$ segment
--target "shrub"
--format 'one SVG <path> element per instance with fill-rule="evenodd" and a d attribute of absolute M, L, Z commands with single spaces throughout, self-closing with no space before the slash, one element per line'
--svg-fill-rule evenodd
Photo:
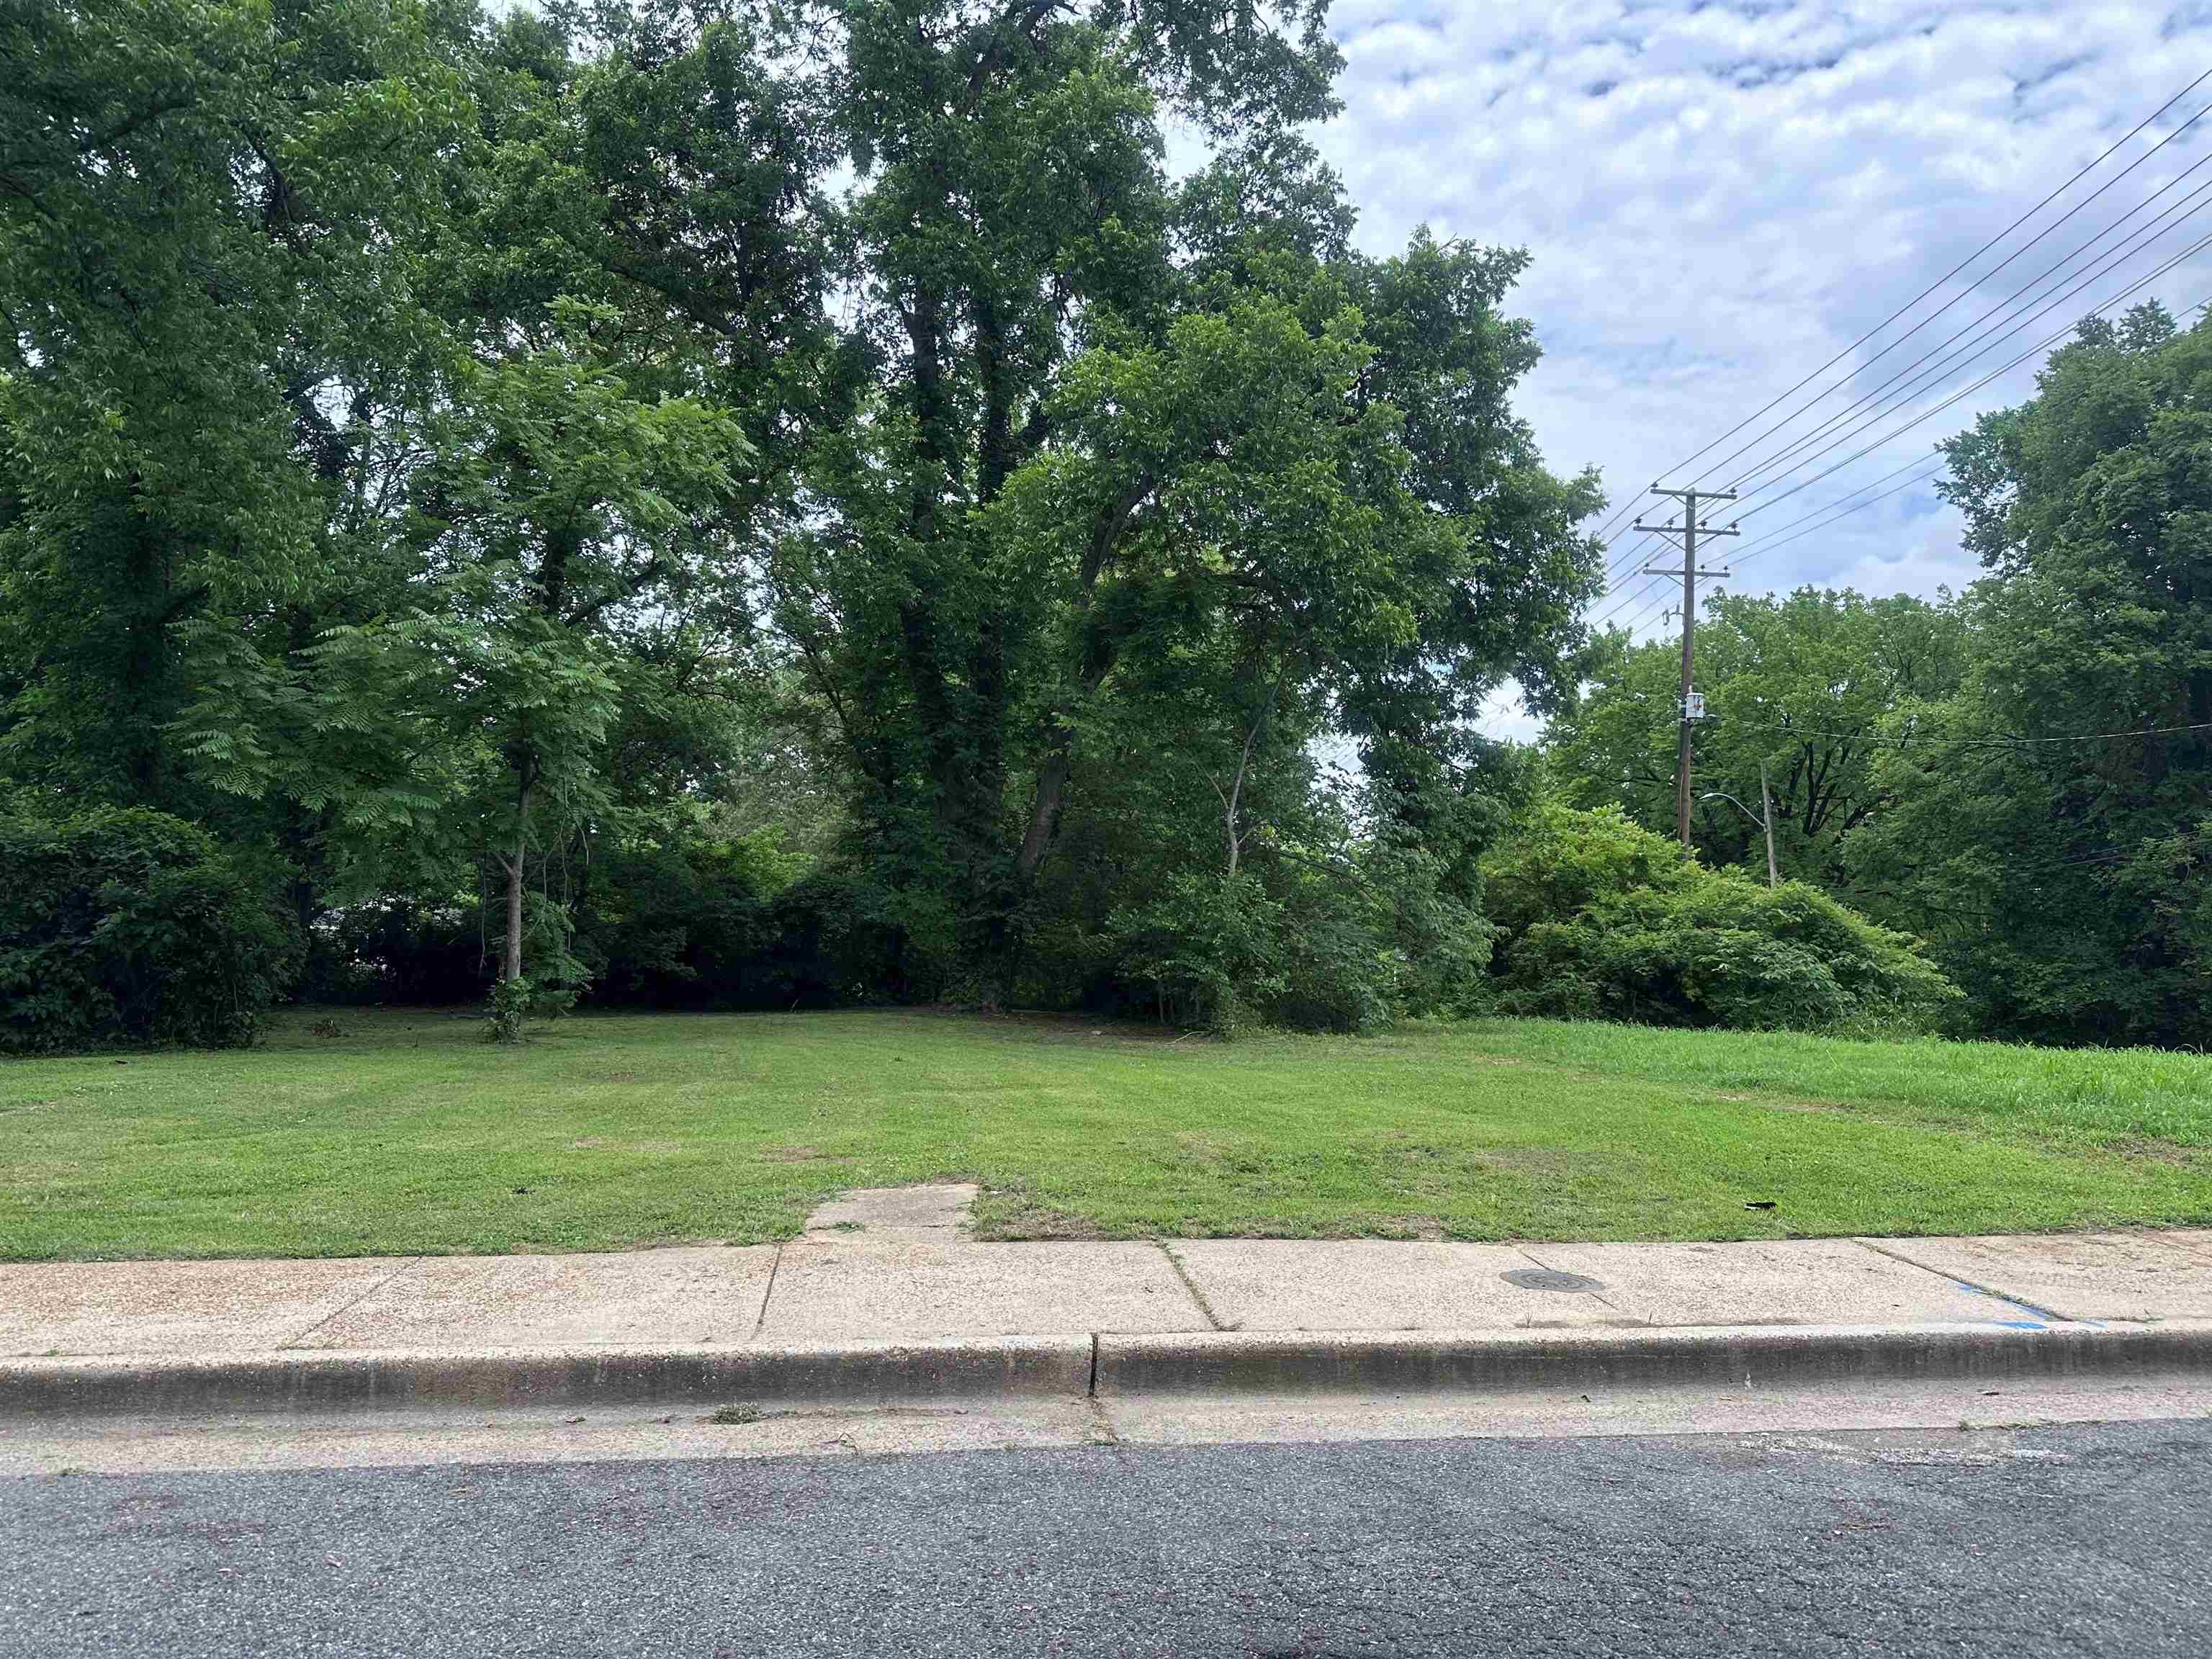
<path fill-rule="evenodd" d="M 1493 896 L 1509 925 L 1498 952 L 1499 1006 L 1508 1012 L 1674 1025 L 1810 1030 L 1886 1026 L 1928 1029 L 1959 994 L 1910 937 L 1876 926 L 1817 890 L 1795 882 L 1771 890 L 1734 870 L 1706 871 L 1613 811 L 1580 812 L 1545 808 L 1528 831 L 1498 849 Z M 1577 830 L 1588 829 L 1586 844 L 1575 845 Z M 1573 908 L 1547 915 L 1549 903 Z"/>
<path fill-rule="evenodd" d="M 1692 881 L 1701 873 L 1685 848 L 1629 821 L 1616 806 L 1585 811 L 1548 802 L 1536 805 L 1482 860 L 1484 913 L 1509 944 L 1538 922 L 1565 920 L 1596 901 L 1639 890 L 1671 888 Z"/>
<path fill-rule="evenodd" d="M 525 1039 L 525 1023 L 532 1008 L 535 994 L 530 981 L 526 978 L 495 981 L 487 999 L 484 1034 L 486 1042 L 505 1045 L 518 1044 Z"/>
<path fill-rule="evenodd" d="M 1269 897 L 1256 878 L 1185 872 L 1168 877 L 1154 901 L 1114 910 L 1106 925 L 1123 976 L 1150 988 L 1162 1021 L 1205 1026 L 1229 1034 L 1264 1015 L 1285 988 L 1280 974 L 1282 907 Z"/>
<path fill-rule="evenodd" d="M 818 871 L 780 893 L 769 908 L 775 945 L 763 972 L 769 996 L 778 1006 L 817 1006 L 876 1000 L 921 1003 L 941 995 L 951 981 L 957 956 L 957 921 L 943 896 L 926 890 L 894 888 L 857 871 Z"/>
<path fill-rule="evenodd" d="M 13 1052 L 58 1051 L 118 1044 L 246 1045 L 255 1038 L 262 1013 L 289 981 L 297 965 L 296 943 L 261 896 L 203 830 L 174 817 L 147 810 L 100 808 L 57 819 L 15 811 L 0 816 L 0 1047 Z"/>
<path fill-rule="evenodd" d="M 441 906 L 386 898 L 328 912 L 314 925 L 299 996 L 306 1002 L 447 1006 L 471 1002 L 486 995 L 496 967 L 498 944 L 486 931 L 496 923 L 473 898 Z"/>
<path fill-rule="evenodd" d="M 593 860 L 585 902 L 579 907 L 573 950 L 587 967 L 594 1003 L 685 1008 L 757 1006 L 772 999 L 775 988 L 768 959 L 778 937 L 772 896 L 788 881 L 787 859 L 777 852 L 772 835 L 606 849 Z"/>

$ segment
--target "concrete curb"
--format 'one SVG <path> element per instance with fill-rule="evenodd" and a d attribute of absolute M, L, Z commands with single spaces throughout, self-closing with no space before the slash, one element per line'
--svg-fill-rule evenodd
<path fill-rule="evenodd" d="M 892 1403 L 951 1397 L 1083 1396 L 1090 1389 L 1093 1341 L 1086 1335 L 771 1346 L 617 1347 L 490 1350 L 477 1352 L 283 1351 L 189 1358 L 121 1357 L 0 1359 L 0 1416 L 101 1416 L 118 1414 L 631 1404 L 712 1405 L 785 1400 Z"/>
<path fill-rule="evenodd" d="M 282 1351 L 202 1358 L 94 1357 L 0 1359 L 0 1417 L 30 1418 L 424 1408 L 819 1402 L 895 1404 L 966 1398 L 1124 1396 L 1146 1394 L 1575 1390 L 2142 1375 L 2212 1370 L 2212 1320 L 2125 1327 L 2057 1322 L 2041 1326 L 1771 1327 L 1441 1332 L 1251 1333 L 987 1338 L 810 1346 L 501 1349 L 475 1352 Z"/>
<path fill-rule="evenodd" d="M 2099 1376 L 2212 1370 L 2212 1321 L 2125 1327 L 2056 1322 L 2044 1326 L 1756 1327 L 1422 1333 L 1201 1334 L 1185 1336 L 1101 1336 L 1093 1390 L 1098 1396 L 1147 1393 L 1589 1389 L 1696 1385 L 1765 1386 L 1863 1380 L 1928 1381 Z"/>

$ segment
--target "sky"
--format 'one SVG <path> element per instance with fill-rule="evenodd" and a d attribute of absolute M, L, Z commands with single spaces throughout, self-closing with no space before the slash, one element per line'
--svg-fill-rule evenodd
<path fill-rule="evenodd" d="M 1823 526 L 1798 520 L 1911 479 L 1937 440 L 2030 394 L 2040 354 L 1786 501 L 1781 492 L 1889 434 L 2212 234 L 2212 114 L 2150 151 L 2212 100 L 2210 79 L 1899 320 L 1854 349 L 1856 339 L 1929 288 L 2212 66 L 2212 0 L 1882 0 L 1848 5 L 1749 0 L 1338 0 L 1331 21 L 1346 56 L 1342 113 L 1317 136 L 1361 210 L 1360 242 L 1378 255 L 1401 246 L 1416 226 L 1533 255 L 1512 308 L 1532 321 L 1547 355 L 1516 398 L 1555 470 L 1600 469 L 1612 501 L 1594 530 L 1656 480 L 1717 487 L 1837 416 L 1800 458 L 1750 475 L 1742 537 L 1718 549 L 1742 566 L 1732 590 L 1757 592 L 1808 583 L 1928 595 L 1977 574 L 1959 551 L 1956 514 L 1920 483 Z M 2212 247 L 2141 289 L 2179 313 L 2212 296 Z M 1686 469 L 1682 462 L 1840 353 L 1835 367 Z M 1493 735 L 1534 735 L 1509 692 L 1492 706 Z M 1902 398 L 1905 402 L 1816 461 L 1789 467 Z M 1939 346 L 1932 359 L 1853 413 L 1845 408 Z M 1855 374 L 1844 389 L 1763 438 L 1832 383 Z M 1614 613 L 1625 622 L 1648 608 L 1639 597 Z"/>

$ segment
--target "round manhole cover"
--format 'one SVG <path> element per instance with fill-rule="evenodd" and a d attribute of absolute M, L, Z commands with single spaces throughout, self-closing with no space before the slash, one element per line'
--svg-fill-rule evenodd
<path fill-rule="evenodd" d="M 1601 1288 L 1601 1282 L 1595 1279 L 1570 1273 L 1532 1267 L 1509 1271 L 1500 1275 L 1505 1281 L 1522 1288 L 1537 1291 L 1576 1293 L 1593 1292 Z"/>

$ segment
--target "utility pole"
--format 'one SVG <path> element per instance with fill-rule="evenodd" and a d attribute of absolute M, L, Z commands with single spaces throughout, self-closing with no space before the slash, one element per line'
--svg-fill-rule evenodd
<path fill-rule="evenodd" d="M 1692 721 L 1701 714 L 1701 701 L 1693 691 L 1694 623 L 1697 606 L 1696 588 L 1699 579 L 1723 578 L 1733 574 L 1726 569 L 1700 571 L 1696 562 L 1699 536 L 1735 536 L 1741 532 L 1735 525 L 1718 529 L 1699 523 L 1700 502 L 1735 500 L 1735 492 L 1665 489 L 1655 483 L 1650 493 L 1676 498 L 1684 503 L 1680 523 L 1649 526 L 1638 520 L 1631 529 L 1682 538 L 1683 563 L 1680 572 L 1644 568 L 1644 574 L 1680 575 L 1683 584 L 1680 708 L 1677 776 L 1677 837 L 1686 848 L 1690 841 Z"/>
<path fill-rule="evenodd" d="M 1773 825 L 1773 813 L 1768 782 L 1766 761 L 1763 757 L 1760 762 L 1762 819 L 1762 826 L 1764 830 L 1771 890 L 1778 886 Z"/>

